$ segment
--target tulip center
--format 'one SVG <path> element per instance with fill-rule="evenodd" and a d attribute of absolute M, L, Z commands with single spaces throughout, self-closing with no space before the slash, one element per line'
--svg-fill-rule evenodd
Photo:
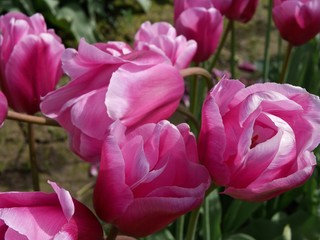
<path fill-rule="evenodd" d="M 251 149 L 255 147 L 259 144 L 266 141 L 274 136 L 277 132 L 275 126 L 272 124 L 271 126 L 264 123 L 260 121 L 256 121 L 256 122 L 253 128 L 253 133 L 251 139 L 251 143 L 250 147 Z"/>

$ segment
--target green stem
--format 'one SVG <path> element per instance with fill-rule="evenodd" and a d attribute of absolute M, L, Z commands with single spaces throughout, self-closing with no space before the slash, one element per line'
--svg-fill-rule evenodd
<path fill-rule="evenodd" d="M 193 115 L 195 113 L 196 101 L 197 96 L 198 80 L 196 75 L 195 74 L 191 81 L 190 94 L 190 111 Z"/>
<path fill-rule="evenodd" d="M 116 227 L 112 225 L 111 229 L 110 229 L 106 240 L 115 240 L 119 232 L 118 228 L 116 228 Z"/>
<path fill-rule="evenodd" d="M 285 56 L 284 63 L 282 67 L 281 73 L 280 76 L 278 83 L 279 83 L 283 84 L 285 81 L 286 74 L 289 61 L 293 46 L 289 43 L 288 44 Z"/>
<path fill-rule="evenodd" d="M 32 123 L 28 123 L 28 135 L 29 153 L 29 159 L 30 161 L 32 178 L 33 186 L 34 191 L 38 191 L 40 190 L 39 181 L 38 167 L 37 164 L 35 148 L 35 143 L 34 128 Z"/>
<path fill-rule="evenodd" d="M 277 49 L 277 64 L 279 67 L 279 69 L 282 63 L 281 58 L 282 60 L 282 45 L 283 41 L 281 36 L 282 35 L 278 34 Z"/>
<path fill-rule="evenodd" d="M 177 223 L 176 230 L 176 240 L 183 240 L 184 238 L 184 228 L 185 216 L 182 216 L 177 220 L 176 225 Z"/>
<path fill-rule="evenodd" d="M 92 181 L 86 184 L 78 190 L 76 194 L 77 198 L 77 200 L 81 201 L 80 200 L 84 197 L 82 196 L 95 186 L 95 181 L 96 180 Z"/>
<path fill-rule="evenodd" d="M 269 51 L 270 45 L 270 37 L 272 18 L 272 6 L 273 0 L 269 0 L 268 12 L 267 23 L 267 28 L 265 38 L 265 43 L 264 56 L 263 75 L 263 80 L 264 82 L 268 80 L 268 76 L 270 61 L 270 55 Z"/>
<path fill-rule="evenodd" d="M 203 207 L 204 211 L 203 218 L 203 225 L 204 239 L 207 240 L 211 240 L 210 222 L 210 207 L 209 200 L 207 197 L 204 201 Z"/>
<path fill-rule="evenodd" d="M 42 117 L 28 115 L 26 114 L 19 113 L 12 111 L 8 111 L 7 118 L 7 119 L 12 120 L 29 123 L 40 125 L 56 126 L 60 126 L 57 122 L 51 119 Z"/>
<path fill-rule="evenodd" d="M 195 235 L 197 227 L 197 224 L 201 207 L 200 205 L 198 208 L 194 209 L 191 213 L 188 225 L 187 236 L 186 235 L 186 240 L 193 240 L 195 239 Z"/>
<path fill-rule="evenodd" d="M 209 68 L 210 71 L 212 71 L 212 70 L 215 66 L 220 56 L 221 51 L 225 44 L 226 40 L 231 28 L 231 21 L 228 21 L 228 23 L 225 31 L 224 32 L 220 42 L 217 50 L 215 54 L 214 55 L 213 59 Z"/>
<path fill-rule="evenodd" d="M 198 131 L 200 128 L 200 126 L 198 121 L 195 117 L 187 108 L 182 105 L 179 105 L 177 109 L 178 112 L 184 115 L 190 119 L 188 120 L 191 120 L 195 126 Z"/>
<path fill-rule="evenodd" d="M 206 70 L 204 68 L 198 67 L 191 67 L 189 68 L 185 68 L 187 69 L 180 70 L 180 74 L 184 77 L 186 77 L 194 75 L 203 76 L 205 78 L 207 85 L 208 89 L 211 89 L 213 87 L 212 78 L 211 74 Z"/>
<path fill-rule="evenodd" d="M 235 24 L 233 20 L 230 20 L 231 24 L 231 53 L 230 66 L 230 70 L 232 78 L 236 78 L 235 73 L 235 68 L 236 62 L 235 58 L 236 50 L 236 39 L 235 28 Z"/>

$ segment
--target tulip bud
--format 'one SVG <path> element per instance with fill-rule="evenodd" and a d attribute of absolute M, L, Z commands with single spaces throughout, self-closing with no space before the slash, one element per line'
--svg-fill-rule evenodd
<path fill-rule="evenodd" d="M 295 46 L 301 45 L 307 42 L 317 35 L 320 31 L 320 0 L 275 0 L 272 12 L 273 19 L 275 24 L 279 31 L 283 39 L 287 40 L 290 43 Z"/>
<path fill-rule="evenodd" d="M 62 74 L 61 65 L 61 56 L 64 50 L 64 47 L 59 37 L 51 29 L 47 30 L 46 24 L 42 15 L 38 14 L 28 17 L 20 13 L 12 12 L 0 17 L 0 83 L 3 92 L 6 96 L 10 107 L 19 112 L 24 112 L 30 114 L 36 113 L 39 109 L 40 98 L 54 89 Z"/>
<path fill-rule="evenodd" d="M 137 237 L 147 236 L 163 228 L 180 216 L 197 207 L 202 201 L 210 183 L 209 175 L 205 167 L 200 164 L 198 160 L 196 141 L 187 124 L 182 124 L 175 126 L 166 121 L 162 121 L 156 124 L 152 123 L 143 125 L 129 132 L 120 122 L 115 122 L 109 135 L 103 145 L 101 163 L 97 181 L 94 191 L 94 207 L 99 217 L 103 220 L 112 224 L 125 234 Z"/>
<path fill-rule="evenodd" d="M 188 39 L 192 39 L 196 41 L 198 46 L 196 54 L 193 60 L 197 62 L 201 62 L 206 60 L 213 54 L 217 47 L 219 43 L 222 34 L 223 28 L 223 20 L 222 16 L 218 10 L 214 8 L 193 7 L 187 9 L 180 14 L 175 23 L 178 34 L 184 35 Z"/>
<path fill-rule="evenodd" d="M 228 19 L 231 20 L 238 21 L 244 23 L 250 21 L 254 14 L 258 5 L 259 0 L 231 0 L 228 7 L 226 2 L 222 7 L 224 7 L 223 12 Z M 222 0 L 211 0 L 214 2 L 219 2 Z"/>
<path fill-rule="evenodd" d="M 316 165 L 316 157 L 312 152 L 320 142 L 320 101 L 318 96 L 310 94 L 302 88 L 289 85 L 284 85 L 273 83 L 255 84 L 246 88 L 243 84 L 236 80 L 222 79 L 210 92 L 204 102 L 202 110 L 202 125 L 200 133 L 198 147 L 200 159 L 209 171 L 215 184 L 225 187 L 224 194 L 244 200 L 253 201 L 262 201 L 270 199 L 301 185 L 311 176 Z"/>
<path fill-rule="evenodd" d="M 135 36 L 135 41 L 134 45 L 136 50 L 149 50 L 157 52 L 169 58 L 174 66 L 178 69 L 182 69 L 187 68 L 191 61 L 196 51 L 197 47 L 197 43 L 193 40 L 187 41 L 185 37 L 181 35 L 177 36 L 176 30 L 173 26 L 166 22 L 159 22 L 152 24 L 150 22 L 146 22 L 141 25 Z"/>

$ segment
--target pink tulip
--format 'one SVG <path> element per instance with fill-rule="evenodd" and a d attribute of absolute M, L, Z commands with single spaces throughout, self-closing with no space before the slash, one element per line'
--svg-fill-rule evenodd
<path fill-rule="evenodd" d="M 38 14 L 28 17 L 20 13 L 11 12 L 0 17 L 0 82 L 3 92 L 6 96 L 10 107 L 19 112 L 24 112 L 29 114 L 33 114 L 39 110 L 40 98 L 54 89 L 62 74 L 61 66 L 61 58 L 64 48 L 59 37 L 50 28 L 48 31 L 42 14 Z"/>
<path fill-rule="evenodd" d="M 4 94 L 0 91 L 0 127 L 2 126 L 4 121 L 6 118 L 8 111 L 8 105 L 7 100 Z"/>
<path fill-rule="evenodd" d="M 223 6 L 223 12 L 228 19 L 245 23 L 251 20 L 257 8 L 259 1 L 260 0 L 231 0 L 231 2 L 229 6 Z M 221 0 L 212 0 L 213 2 L 217 2 L 217 5 L 220 4 Z"/>
<path fill-rule="evenodd" d="M 63 68 L 72 81 L 61 88 L 48 94 L 41 103 L 41 109 L 44 114 L 58 121 L 69 133 L 72 150 L 86 161 L 93 162 L 99 162 L 102 143 L 107 135 L 109 126 L 113 121 L 118 119 L 128 127 L 134 127 L 149 122 L 155 122 L 170 117 L 176 109 L 184 93 L 184 82 L 179 72 L 166 57 L 151 51 L 131 51 L 126 44 L 114 42 L 90 45 L 81 39 L 78 50 L 67 49 L 62 58 Z"/>
<path fill-rule="evenodd" d="M 102 227 L 97 219 L 89 209 L 79 202 L 72 198 L 69 192 L 61 188 L 53 182 L 49 182 L 55 192 L 51 194 L 40 192 L 4 192 L 0 193 L 0 239 L 16 240 L 20 239 L 27 240 L 46 240 L 57 239 L 80 240 L 103 240 L 103 234 Z"/>
<path fill-rule="evenodd" d="M 202 202 L 205 192 L 210 184 L 210 177 L 205 167 L 199 164 L 195 136 L 190 132 L 187 124 L 182 124 L 175 126 L 165 120 L 156 124 L 151 123 L 141 126 L 130 132 L 119 122 L 115 122 L 108 137 L 103 145 L 100 169 L 94 191 L 94 207 L 99 217 L 106 222 L 115 225 L 123 234 L 139 237 L 148 235 L 162 229 L 178 217 L 197 207 Z"/>
<path fill-rule="evenodd" d="M 222 15 L 226 14 L 225 13 L 231 5 L 233 1 L 234 0 L 211 0 L 213 7 L 214 7 L 219 10 Z"/>
<path fill-rule="evenodd" d="M 201 62 L 206 60 L 213 54 L 217 47 L 221 37 L 223 29 L 223 20 L 222 16 L 218 10 L 214 8 L 195 7 L 191 7 L 183 11 L 177 18 L 175 22 L 175 26 L 177 30 L 178 34 L 184 35 L 188 39 L 192 39 L 196 41 L 198 46 L 196 54 L 193 60 L 197 62 Z"/>
<path fill-rule="evenodd" d="M 275 24 L 279 31 L 282 37 L 293 45 L 297 46 L 303 44 L 307 42 L 316 36 L 320 31 L 320 0 L 274 0 L 274 6 L 272 12 L 273 19 Z"/>
<path fill-rule="evenodd" d="M 214 7 L 212 3 L 212 0 L 196 0 L 198 1 L 192 0 L 174 0 L 174 21 L 176 21 L 180 14 L 184 11 L 190 8 L 198 7 L 202 7 L 208 9 Z"/>
<path fill-rule="evenodd" d="M 8 104 L 6 98 L 3 94 L 4 93 L 0 92 L 0 127 L 4 126 L 3 125 L 3 123 L 6 118 L 8 110 Z"/>
<path fill-rule="evenodd" d="M 196 51 L 197 47 L 197 43 L 193 40 L 187 41 L 185 37 L 181 35 L 177 36 L 176 30 L 173 26 L 166 22 L 159 22 L 152 24 L 148 21 L 143 23 L 138 31 L 135 36 L 135 41 L 134 45 L 136 50 L 151 50 L 163 55 L 169 58 L 174 66 L 179 69 L 183 69 L 187 67 L 190 63 Z"/>
<path fill-rule="evenodd" d="M 284 192 L 301 185 L 310 177 L 316 164 L 316 158 L 312 152 L 320 142 L 320 102 L 319 97 L 310 94 L 302 88 L 289 85 L 282 85 L 274 83 L 256 84 L 246 88 L 242 83 L 236 80 L 223 79 L 211 90 L 204 103 L 202 113 L 202 126 L 199 138 L 199 149 L 200 159 L 208 169 L 215 184 L 225 187 L 224 193 L 236 198 L 252 201 L 262 201 L 270 199 Z"/>

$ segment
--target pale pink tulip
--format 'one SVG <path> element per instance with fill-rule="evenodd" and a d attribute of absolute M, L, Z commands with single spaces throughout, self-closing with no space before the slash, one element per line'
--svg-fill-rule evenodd
<path fill-rule="evenodd" d="M 272 14 L 274 22 L 280 33 L 283 38 L 292 44 L 296 46 L 301 45 L 307 42 L 316 36 L 320 31 L 320 0 L 275 0 L 273 9 Z"/>
<path fill-rule="evenodd" d="M 142 24 L 140 28 L 137 32 L 135 36 L 135 40 L 134 44 L 136 50 L 151 50 L 159 53 L 169 58 L 174 66 L 179 69 L 183 69 L 188 67 L 196 51 L 197 47 L 197 43 L 193 40 L 187 41 L 185 37 L 181 35 L 178 37 L 175 28 L 170 24 L 166 22 L 159 22 L 152 24 L 148 21 Z"/>
<path fill-rule="evenodd" d="M 11 240 L 46 240 L 57 239 L 80 240 L 103 240 L 103 232 L 100 223 L 91 211 L 81 203 L 72 198 L 69 192 L 61 188 L 53 182 L 49 182 L 55 192 L 50 194 L 39 192 L 0 192 L 0 239 Z"/>
<path fill-rule="evenodd" d="M 223 28 L 223 20 L 222 16 L 218 10 L 214 8 L 192 7 L 187 9 L 180 13 L 175 22 L 175 26 L 178 34 L 184 35 L 188 39 L 194 39 L 197 43 L 197 51 L 195 56 L 193 60 L 196 62 L 201 62 L 206 60 L 213 54 L 217 47 L 219 43 L 222 34 Z"/>
<path fill-rule="evenodd" d="M 0 127 L 2 127 L 3 123 L 6 118 L 8 110 L 8 104 L 6 98 L 3 94 L 4 93 L 0 92 Z"/>
<path fill-rule="evenodd" d="M 102 143 L 108 133 L 109 124 L 118 119 L 128 127 L 134 127 L 149 122 L 155 122 L 170 117 L 176 109 L 184 93 L 184 82 L 179 72 L 166 57 L 151 51 L 132 51 L 126 44 L 117 42 L 91 45 L 81 40 L 77 51 L 73 49 L 67 49 L 62 58 L 63 68 L 71 80 L 68 84 L 61 88 L 48 94 L 41 103 L 41 109 L 44 114 L 58 121 L 69 133 L 71 147 L 73 151 L 85 160 L 91 162 L 99 162 Z"/>
<path fill-rule="evenodd" d="M 180 216 L 197 207 L 202 201 L 206 191 L 210 184 L 210 177 L 205 167 L 199 164 L 195 137 L 190 131 L 187 124 L 182 124 L 175 126 L 165 120 L 156 124 L 152 123 L 146 124 L 128 132 L 120 122 L 115 122 L 108 137 L 103 146 L 101 163 L 97 181 L 94 191 L 94 207 L 99 217 L 106 222 L 114 225 L 123 233 L 131 236 L 140 237 L 151 234 L 163 228 Z"/>
<path fill-rule="evenodd" d="M 310 177 L 316 164 L 316 158 L 312 152 L 320 142 L 320 98 L 311 94 L 302 88 L 289 85 L 282 85 L 274 83 L 256 84 L 246 88 L 242 83 L 236 80 L 222 79 L 210 92 L 203 105 L 202 116 L 202 125 L 199 138 L 199 149 L 200 159 L 208 169 L 215 184 L 225 187 L 224 193 L 236 198 L 252 201 L 260 201 L 267 200 L 293 188 L 300 186 Z"/>
<path fill-rule="evenodd" d="M 0 17 L 0 83 L 3 92 L 6 96 L 10 107 L 19 112 L 24 112 L 29 114 L 33 114 L 39 110 L 40 98 L 54 89 L 62 74 L 61 65 L 61 58 L 64 48 L 59 37 L 51 29 L 47 30 L 46 24 L 42 15 L 38 14 L 28 17 L 21 13 L 11 12 Z"/>

